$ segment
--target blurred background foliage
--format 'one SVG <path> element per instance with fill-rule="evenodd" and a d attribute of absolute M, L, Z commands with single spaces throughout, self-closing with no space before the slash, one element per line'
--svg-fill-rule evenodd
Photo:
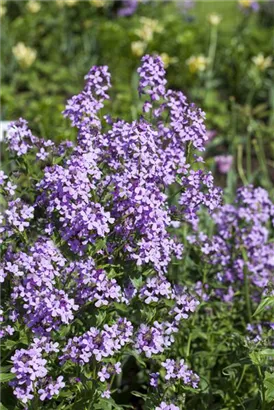
<path fill-rule="evenodd" d="M 56 140 L 75 139 L 75 133 L 61 114 L 67 99 L 82 89 L 85 75 L 92 65 L 108 65 L 112 74 L 112 97 L 105 109 L 114 116 L 129 119 L 136 118 L 140 110 L 136 86 L 138 79 L 136 71 L 142 55 L 146 53 L 161 54 L 166 66 L 169 84 L 173 89 L 180 89 L 206 112 L 210 140 L 206 154 L 207 165 L 216 173 L 218 183 L 226 187 L 227 195 L 231 195 L 238 183 L 252 183 L 262 185 L 273 193 L 274 169 L 274 85 L 273 81 L 274 17 L 274 1 L 270 0 L 259 3 L 259 8 L 254 8 L 252 0 L 226 1 L 192 1 L 188 0 L 172 1 L 139 1 L 132 14 L 121 13 L 125 2 L 97 0 L 78 1 L 74 0 L 38 1 L 1 1 L 1 120 L 14 120 L 20 117 L 26 118 L 37 135 Z M 222 166 L 222 162 L 227 162 L 227 167 Z"/>

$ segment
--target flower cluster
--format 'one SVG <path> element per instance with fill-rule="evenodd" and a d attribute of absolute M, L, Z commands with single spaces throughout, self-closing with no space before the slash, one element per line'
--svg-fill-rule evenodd
<path fill-rule="evenodd" d="M 154 409 L 157 410 L 180 410 L 179 407 L 173 404 L 167 404 L 166 402 L 162 402 Z"/>
<path fill-rule="evenodd" d="M 122 1 L 122 5 L 119 9 L 117 14 L 121 17 L 132 16 L 130 15 L 134 14 L 138 6 L 138 0 L 124 0 Z"/>
<path fill-rule="evenodd" d="M 216 227 L 216 232 L 212 238 L 199 234 L 199 238 L 201 249 L 210 264 L 220 268 L 217 277 L 220 282 L 227 285 L 228 294 L 219 289 L 218 294 L 228 301 L 232 299 L 239 283 L 244 283 L 246 275 L 249 282 L 261 293 L 273 279 L 274 259 L 274 245 L 269 236 L 268 224 L 274 224 L 274 206 L 265 190 L 261 188 L 255 188 L 251 186 L 247 186 L 238 189 L 234 205 L 225 205 L 216 211 L 213 217 Z"/>
<path fill-rule="evenodd" d="M 11 370 L 16 376 L 16 382 L 13 383 L 14 390 L 14 394 L 26 404 L 28 400 L 33 398 L 34 387 L 38 386 L 37 385 L 37 380 L 45 377 L 48 372 L 45 366 L 47 362 L 46 360 L 42 358 L 41 350 L 39 349 L 32 348 L 27 350 L 23 349 L 17 350 L 15 354 L 11 358 L 13 363 L 13 367 Z"/>
<path fill-rule="evenodd" d="M 193 105 L 187 103 L 186 98 L 179 92 L 165 91 L 164 67 L 159 57 L 144 56 L 139 72 L 140 78 L 139 92 L 150 95 L 151 101 L 146 103 L 151 105 L 155 101 L 164 100 L 154 112 L 157 119 L 154 126 L 144 119 L 130 123 L 120 120 L 114 122 L 107 119 L 112 128 L 105 133 L 101 133 L 102 127 L 97 114 L 108 96 L 107 92 L 110 85 L 110 78 L 106 67 L 94 67 L 86 77 L 86 85 L 83 92 L 70 100 L 64 113 L 79 130 L 78 139 L 79 144 L 63 165 L 57 165 L 46 168 L 45 175 L 37 187 L 42 191 L 37 202 L 39 206 L 45 206 L 53 227 L 57 228 L 63 238 L 75 253 L 84 253 L 88 244 L 94 244 L 98 238 L 102 238 L 111 233 L 110 249 L 112 253 L 124 243 L 122 249 L 132 259 L 136 260 L 138 265 L 151 264 L 159 271 L 165 271 L 172 255 L 180 256 L 183 247 L 170 234 L 168 229 L 172 224 L 172 211 L 167 202 L 168 197 L 162 188 L 175 182 L 177 173 L 182 175 L 180 183 L 182 192 L 186 185 L 186 179 L 191 182 L 193 174 L 187 175 L 189 166 L 186 162 L 186 144 L 191 143 L 197 149 L 202 149 L 207 137 L 203 121 L 203 113 Z M 185 214 L 180 218 L 191 222 L 202 205 L 208 206 L 211 210 L 218 205 L 220 193 L 213 185 L 211 176 L 203 174 L 194 186 L 188 189 L 182 196 L 180 214 Z M 170 115 L 170 127 L 162 122 L 165 109 Z M 186 195 L 191 197 L 194 204 L 187 205 Z M 203 193 L 205 185 L 208 191 Z"/>
<path fill-rule="evenodd" d="M 28 204 L 24 204 L 14 172 L 9 179 L 4 173 L 0 174 L 2 189 L 11 198 L 4 213 L 4 257 L 1 266 L 1 281 L 8 285 L 3 305 L 9 312 L 3 316 L 16 323 L 15 328 L 27 333 L 28 349 L 17 349 L 12 358 L 14 379 L 11 383 L 16 397 L 24 403 L 31 402 L 35 394 L 43 402 L 52 399 L 64 387 L 69 371 L 75 376 L 75 368 L 83 368 L 84 381 L 79 377 L 73 394 L 77 396 L 88 384 L 91 376 L 97 380 L 101 399 L 110 398 L 114 376 L 120 374 L 126 357 L 138 357 L 151 368 L 151 362 L 160 364 L 176 341 L 176 336 L 200 302 L 184 287 L 169 277 L 168 269 L 173 258 L 181 258 L 183 249 L 176 229 L 182 224 L 196 227 L 199 211 L 204 206 L 211 212 L 220 204 L 220 190 L 214 187 L 212 174 L 197 169 L 202 160 L 194 151 L 203 151 L 207 138 L 204 122 L 204 113 L 194 105 L 189 103 L 182 92 L 167 90 L 163 61 L 157 56 L 144 56 L 139 71 L 139 94 L 147 96 L 140 119 L 130 122 L 98 114 L 109 97 L 110 75 L 106 66 L 92 68 L 85 78 L 86 83 L 83 91 L 68 101 L 64 114 L 78 130 L 77 144 L 66 142 L 58 146 L 33 136 L 24 119 L 12 124 L 7 135 L 8 148 L 24 162 L 34 158 L 39 167 L 38 177 L 29 180 L 33 192 Z M 181 361 L 178 365 L 174 363 L 172 377 L 194 387 L 198 386 L 198 378 Z M 13 335 L 15 329 L 7 323 L 1 336 Z M 156 386 L 158 377 L 156 372 L 151 384 Z M 161 402 L 160 408 L 176 408 Z M 18 232 L 23 234 L 17 239 Z"/>
<path fill-rule="evenodd" d="M 59 391 L 66 385 L 63 381 L 63 376 L 59 376 L 55 382 L 51 377 L 47 377 L 48 369 L 46 368 L 47 360 L 43 358 L 42 352 L 42 348 L 34 345 L 27 349 L 18 349 L 11 358 L 13 365 L 11 371 L 16 375 L 16 379 L 10 383 L 13 387 L 15 396 L 24 403 L 26 403 L 34 397 L 35 390 L 37 390 L 41 401 L 47 399 L 51 399 L 54 395 L 58 395 Z"/>
<path fill-rule="evenodd" d="M 80 337 L 75 337 L 69 340 L 63 351 L 64 353 L 60 358 L 62 364 L 69 359 L 76 363 L 83 364 L 90 362 L 90 358 L 94 356 L 96 360 L 100 362 L 104 358 L 110 357 L 121 350 L 121 348 L 131 341 L 131 338 L 133 334 L 133 327 L 131 323 L 125 319 L 119 319 L 113 326 L 105 325 L 102 331 L 101 331 L 96 328 L 92 328 Z"/>
<path fill-rule="evenodd" d="M 166 371 L 165 380 L 182 380 L 182 381 L 185 385 L 189 385 L 193 387 L 193 388 L 197 388 L 199 380 L 199 377 L 191 370 L 189 370 L 183 359 L 178 362 L 172 359 L 168 359 L 164 362 L 162 362 L 162 366 L 164 367 Z"/>

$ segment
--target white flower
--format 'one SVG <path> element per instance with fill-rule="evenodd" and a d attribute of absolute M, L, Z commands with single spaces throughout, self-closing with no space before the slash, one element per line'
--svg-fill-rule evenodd
<path fill-rule="evenodd" d="M 260 71 L 264 71 L 272 65 L 272 59 L 270 56 L 266 57 L 261 53 L 257 54 L 259 55 L 253 57 L 252 60 L 255 65 Z"/>
<path fill-rule="evenodd" d="M 191 56 L 186 62 L 186 63 L 188 66 L 191 73 L 193 73 L 205 71 L 206 68 L 208 64 L 208 59 L 203 55 L 200 55 L 196 56 Z"/>
<path fill-rule="evenodd" d="M 145 43 L 141 41 L 136 41 L 131 43 L 131 48 L 132 52 L 134 55 L 139 57 L 143 55 L 146 48 L 146 43 Z"/>
<path fill-rule="evenodd" d="M 21 66 L 25 68 L 31 66 L 35 60 L 37 55 L 36 50 L 26 46 L 23 42 L 18 42 L 12 49 L 12 51 L 16 59 Z"/>
<path fill-rule="evenodd" d="M 40 1 L 31 0 L 29 1 L 28 1 L 26 6 L 29 12 L 34 13 L 32 14 L 38 13 L 41 8 L 41 6 L 39 2 Z"/>
<path fill-rule="evenodd" d="M 213 14 L 208 15 L 208 20 L 210 24 L 214 26 L 218 26 L 222 20 L 222 16 L 216 13 L 211 13 Z"/>

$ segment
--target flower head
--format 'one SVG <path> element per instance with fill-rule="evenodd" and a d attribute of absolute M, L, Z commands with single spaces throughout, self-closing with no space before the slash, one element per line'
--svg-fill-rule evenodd
<path fill-rule="evenodd" d="M 272 60 L 271 56 L 265 57 L 264 56 L 262 53 L 257 54 L 259 55 L 253 57 L 252 60 L 252 61 L 259 70 L 259 71 L 263 71 L 262 72 L 266 70 L 270 67 L 272 66 Z"/>
<path fill-rule="evenodd" d="M 27 68 L 31 66 L 34 62 L 36 58 L 37 54 L 36 50 L 26 46 L 23 42 L 18 42 L 12 49 L 14 55 L 19 64 L 22 68 Z"/>
<path fill-rule="evenodd" d="M 208 60 L 205 56 L 201 55 L 197 55 L 199 56 L 191 56 L 186 62 L 187 66 L 188 65 L 190 72 L 194 74 L 198 72 L 204 72 L 208 64 Z"/>
<path fill-rule="evenodd" d="M 213 26 L 217 26 L 221 23 L 222 19 L 222 16 L 216 13 L 211 13 L 213 14 L 208 15 L 208 19 L 209 23 Z"/>

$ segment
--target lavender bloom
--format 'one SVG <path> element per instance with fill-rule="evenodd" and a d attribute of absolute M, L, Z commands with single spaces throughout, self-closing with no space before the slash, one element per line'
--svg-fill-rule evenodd
<path fill-rule="evenodd" d="M 21 118 L 18 120 L 10 123 L 5 137 L 5 141 L 8 145 L 8 149 L 19 157 L 26 154 L 34 149 L 38 149 L 39 151 L 36 155 L 38 159 L 43 160 L 47 158 L 49 154 L 45 148 L 54 147 L 54 143 L 49 140 L 40 139 L 33 135 L 31 131 L 28 126 L 28 122 Z"/>
<path fill-rule="evenodd" d="M 187 319 L 189 317 L 189 313 L 190 313 L 194 312 L 199 304 L 198 300 L 184 293 L 179 293 L 176 297 L 176 303 L 175 307 L 171 310 L 170 314 L 174 316 L 175 322 L 179 322 L 183 319 Z"/>
<path fill-rule="evenodd" d="M 33 135 L 28 127 L 27 121 L 21 118 L 18 121 L 12 122 L 9 126 L 6 137 L 6 141 L 8 145 L 9 150 L 15 153 L 19 156 L 26 154 L 37 142 L 38 138 Z"/>
<path fill-rule="evenodd" d="M 9 178 L 7 177 L 9 176 L 5 175 L 4 171 L 0 170 L 0 186 L 3 186 L 5 184 L 5 180 Z"/>
<path fill-rule="evenodd" d="M 150 385 L 155 388 L 158 386 L 159 372 L 155 372 L 157 373 L 151 373 L 150 376 Z"/>
<path fill-rule="evenodd" d="M 4 337 L 13 335 L 13 334 L 15 331 L 14 327 L 13 327 L 5 322 L 7 322 L 4 317 L 4 312 L 1 306 L 0 307 L 0 323 L 1 327 L 0 332 L 0 339 L 4 338 Z"/>
<path fill-rule="evenodd" d="M 213 214 L 213 218 L 216 225 L 216 234 L 210 239 L 205 237 L 201 238 L 201 249 L 209 263 L 218 267 L 217 279 L 223 284 L 227 284 L 228 294 L 221 289 L 217 291 L 217 296 L 222 297 L 224 300 L 231 301 L 236 290 L 239 290 L 239 284 L 244 282 L 244 268 L 253 275 L 249 275 L 249 279 L 255 288 L 264 290 L 272 279 L 274 266 L 274 246 L 268 237 L 267 223 L 273 221 L 274 207 L 267 193 L 263 188 L 243 187 L 238 190 L 234 205 L 225 205 Z M 246 253 L 246 261 L 243 253 L 243 248 Z"/>
<path fill-rule="evenodd" d="M 197 375 L 190 370 L 188 368 L 183 359 L 178 362 L 172 359 L 168 359 L 164 362 L 162 362 L 162 365 L 166 370 L 165 380 L 178 380 L 182 381 L 185 385 L 189 385 L 194 388 L 198 388 L 199 379 L 198 375 Z"/>
<path fill-rule="evenodd" d="M 122 292 L 121 288 L 117 283 L 116 279 L 108 279 L 107 274 L 102 270 L 95 269 L 95 264 L 93 259 L 90 258 L 83 262 L 76 263 L 73 269 L 78 273 L 76 281 L 76 287 L 77 302 L 80 304 L 86 303 L 84 302 L 95 300 L 95 307 L 105 306 L 109 305 L 112 301 L 121 302 L 122 300 Z"/>
<path fill-rule="evenodd" d="M 165 86 L 167 82 L 165 78 L 165 74 L 164 65 L 160 57 L 156 56 L 145 55 L 142 59 L 142 65 L 137 71 L 140 77 L 139 90 L 139 94 L 145 94 L 149 95 L 152 102 L 159 99 L 165 95 Z"/>
<path fill-rule="evenodd" d="M 152 302 L 158 302 L 160 298 L 166 297 L 164 298 L 169 299 L 173 297 L 170 283 L 163 277 L 158 276 L 160 277 L 149 278 L 146 283 L 144 287 L 140 290 L 140 296 L 144 299 L 145 303 L 149 304 Z"/>
<path fill-rule="evenodd" d="M 185 10 L 185 11 L 189 11 L 191 9 L 195 6 L 195 0 L 183 0 L 183 6 Z"/>
<path fill-rule="evenodd" d="M 73 299 L 68 296 L 64 290 L 59 290 L 56 286 L 56 280 L 63 272 L 65 260 L 52 242 L 41 237 L 30 250 L 29 254 L 22 252 L 12 255 L 12 260 L 4 262 L 3 266 L 4 272 L 10 276 L 13 286 L 11 298 L 16 305 L 21 305 L 24 312 L 24 321 L 35 333 L 42 334 L 58 328 L 63 323 L 67 324 L 74 319 L 74 313 L 78 308 Z"/>
<path fill-rule="evenodd" d="M 120 374 L 121 372 L 121 364 L 122 363 L 118 362 L 114 364 L 107 364 L 107 365 L 102 367 L 100 371 L 98 373 L 99 378 L 101 382 L 104 382 L 114 375 L 116 374 Z"/>
<path fill-rule="evenodd" d="M 185 210 L 184 219 L 191 224 L 195 230 L 199 220 L 197 214 L 203 204 L 210 212 L 218 208 L 221 202 L 221 189 L 214 187 L 213 178 L 212 173 L 204 174 L 202 170 L 195 171 L 191 170 L 188 176 L 182 178 L 182 184 L 185 188 L 185 189 L 181 196 L 179 201 Z"/>
<path fill-rule="evenodd" d="M 12 384 L 17 397 L 27 403 L 37 392 L 41 401 L 52 399 L 64 386 L 63 376 L 49 375 L 52 363 L 57 359 L 62 366 L 65 362 L 90 367 L 96 365 L 97 377 L 104 384 L 100 389 L 102 397 L 110 398 L 110 378 L 121 371 L 120 359 L 131 350 L 148 358 L 162 359 L 162 355 L 173 344 L 180 325 L 198 307 L 198 300 L 187 293 L 186 289 L 172 284 L 166 277 L 172 258 L 182 258 L 183 247 L 176 233 L 184 221 L 196 228 L 201 207 L 207 207 L 211 213 L 220 204 L 220 191 L 215 188 L 212 175 L 198 169 L 201 155 L 196 151 L 203 151 L 207 140 L 203 112 L 193 104 L 189 103 L 182 92 L 167 90 L 164 65 L 158 56 L 144 56 L 139 71 L 139 93 L 148 97 L 143 108 L 144 113 L 150 111 L 150 121 L 144 115 L 134 121 L 114 120 L 108 115 L 101 121 L 99 114 L 109 96 L 110 76 L 107 66 L 93 67 L 85 78 L 86 83 L 83 91 L 69 100 L 64 113 L 78 129 L 77 144 L 66 143 L 55 147 L 51 141 L 39 140 L 32 136 L 24 120 L 13 126 L 8 138 L 13 151 L 20 156 L 33 149 L 44 174 L 35 187 L 35 204 L 30 207 L 18 199 L 11 201 L 9 210 L 4 211 L 7 237 L 18 229 L 24 232 L 23 238 L 30 233 L 34 243 L 29 247 L 24 243 L 7 246 L 0 272 L 1 278 L 10 282 L 10 298 L 13 305 L 12 320 L 28 327 L 28 335 L 32 335 L 31 349 L 15 352 L 13 368 L 16 378 Z M 181 362 L 174 365 L 174 378 L 193 387 L 199 382 L 196 376 Z M 21 191 L 0 174 L 4 192 L 10 195 Z M 121 316 L 126 308 L 130 314 L 139 310 L 148 320 L 140 321 L 137 314 L 133 314 L 133 323 Z M 150 385 L 157 387 L 159 374 L 151 374 Z M 258 227 L 253 243 L 258 242 L 265 232 Z M 60 161 L 51 163 L 52 153 L 63 156 Z M 179 188 L 180 192 L 170 201 L 168 193 Z M 175 405 L 162 402 L 160 408 L 176 409 Z M 151 317 L 155 304 L 160 306 L 163 317 L 157 312 Z M 82 322 L 82 334 L 74 333 Z M 8 323 L 5 332 L 10 334 L 13 328 Z M 38 229 L 27 230 L 35 214 L 35 220 L 30 226 Z M 47 160 L 48 166 L 43 168 L 42 160 Z M 197 292 L 204 296 L 199 286 Z M 60 331 L 63 337 L 56 339 Z M 33 370 L 32 362 L 38 364 Z M 48 237 L 40 236 L 43 231 Z M 105 130 L 103 120 L 108 124 Z"/>
<path fill-rule="evenodd" d="M 0 214 L 2 225 L 0 228 L 0 233 L 4 233 L 7 238 L 13 235 L 23 231 L 30 226 L 30 222 L 34 217 L 34 207 L 26 204 L 19 198 L 15 199 L 16 200 L 8 202 L 8 209 L 4 210 L 3 215 Z"/>
<path fill-rule="evenodd" d="M 65 388 L 65 384 L 63 381 L 63 376 L 59 376 L 56 381 L 53 381 L 52 378 L 47 379 L 43 382 L 41 383 L 43 385 L 39 388 L 38 393 L 41 401 L 43 401 L 47 399 L 49 400 L 53 398 L 53 396 L 58 395 L 60 391 L 64 386 Z M 44 382 L 47 384 L 43 387 Z"/>
<path fill-rule="evenodd" d="M 232 166 L 233 162 L 233 156 L 229 155 L 219 155 L 221 156 L 217 156 L 214 158 L 218 171 L 223 174 L 227 174 L 230 170 Z"/>
<path fill-rule="evenodd" d="M 64 353 L 60 358 L 62 364 L 67 360 L 83 365 L 89 362 L 93 356 L 97 361 L 101 361 L 102 358 L 111 357 L 116 353 L 124 346 L 131 341 L 131 339 L 133 332 L 133 327 L 131 323 L 124 319 L 120 319 L 112 326 L 105 325 L 103 330 L 101 331 L 95 328 L 90 328 L 90 330 L 81 336 L 70 339 L 64 349 Z"/>
<path fill-rule="evenodd" d="M 169 326 L 165 323 L 160 323 L 154 322 L 152 328 L 142 323 L 136 335 L 135 346 L 136 350 L 140 353 L 144 353 L 147 358 L 149 358 L 153 355 L 159 354 L 161 353 L 174 342 L 174 338 L 172 334 L 169 330 L 170 330 Z"/>
<path fill-rule="evenodd" d="M 182 93 L 165 90 L 165 72 L 160 57 L 144 56 L 139 71 L 140 79 L 139 92 L 150 95 L 152 104 L 161 98 L 164 102 L 154 112 L 156 128 L 144 119 L 130 123 L 124 121 L 110 122 L 111 128 L 106 134 L 100 132 L 98 126 L 94 127 L 94 120 L 98 121 L 98 117 L 90 112 L 86 117 L 81 105 L 72 103 L 72 111 L 67 107 L 64 114 L 71 117 L 73 124 L 79 128 L 78 146 L 74 148 L 70 157 L 65 161 L 63 166 L 57 165 L 46 169 L 44 178 L 37 186 L 42 192 L 36 204 L 46 207 L 49 219 L 56 221 L 55 215 L 59 217 L 58 223 L 51 224 L 49 232 L 54 232 L 54 228 L 58 230 L 73 252 L 83 254 L 89 244 L 95 244 L 98 239 L 105 237 L 112 232 L 115 239 L 109 246 L 113 253 L 124 242 L 123 251 L 129 259 L 136 260 L 137 265 L 152 264 L 158 272 L 166 272 L 172 256 L 181 257 L 182 247 L 168 232 L 169 227 L 174 225 L 172 210 L 167 203 L 167 197 L 162 191 L 163 184 L 167 186 L 175 182 L 177 174 L 187 175 L 189 166 L 186 162 L 185 151 L 190 143 L 197 149 L 203 150 L 206 139 L 206 133 L 204 125 L 204 114 L 192 104 L 189 104 Z M 197 221 L 197 213 L 201 205 L 207 206 L 212 210 L 220 202 L 219 191 L 213 185 L 211 175 L 199 174 L 201 179 L 182 196 L 179 212 L 183 219 L 193 224 Z M 74 98 L 85 100 L 87 93 L 92 102 L 95 114 L 106 98 L 110 82 L 109 75 L 106 67 L 94 67 L 86 77 L 87 82 L 83 93 Z M 106 210 L 97 198 L 108 197 L 108 207 L 111 211 Z M 182 180 L 182 191 L 193 176 L 184 176 Z M 162 115 L 166 117 L 168 113 L 170 117 L 170 125 L 163 123 Z M 199 191 L 208 189 L 204 195 Z M 195 203 L 189 205 L 190 199 Z"/>
<path fill-rule="evenodd" d="M 36 348 L 31 348 L 27 350 L 23 349 L 17 350 L 11 358 L 13 365 L 11 372 L 16 375 L 16 379 L 10 383 L 14 389 L 14 395 L 24 403 L 33 398 L 34 389 L 37 385 L 38 381 L 43 378 L 47 375 L 48 371 L 45 366 L 47 362 L 41 355 L 41 350 Z"/>
<path fill-rule="evenodd" d="M 166 402 L 162 402 L 154 409 L 157 410 L 180 410 L 179 407 L 173 404 L 167 404 Z"/>
<path fill-rule="evenodd" d="M 138 4 L 138 0 L 123 0 L 122 5 L 119 9 L 117 14 L 121 17 L 131 16 L 136 11 Z"/>
<path fill-rule="evenodd" d="M 98 111 L 104 106 L 103 101 L 109 98 L 107 92 L 110 87 L 110 76 L 107 65 L 98 67 L 94 66 L 85 77 L 86 83 L 84 90 L 79 94 L 71 98 L 68 102 L 66 108 L 63 113 L 65 117 L 67 117 L 72 121 L 72 125 L 77 127 L 80 129 L 88 125 L 89 129 L 94 128 L 100 128 L 100 121 L 97 115 Z"/>

